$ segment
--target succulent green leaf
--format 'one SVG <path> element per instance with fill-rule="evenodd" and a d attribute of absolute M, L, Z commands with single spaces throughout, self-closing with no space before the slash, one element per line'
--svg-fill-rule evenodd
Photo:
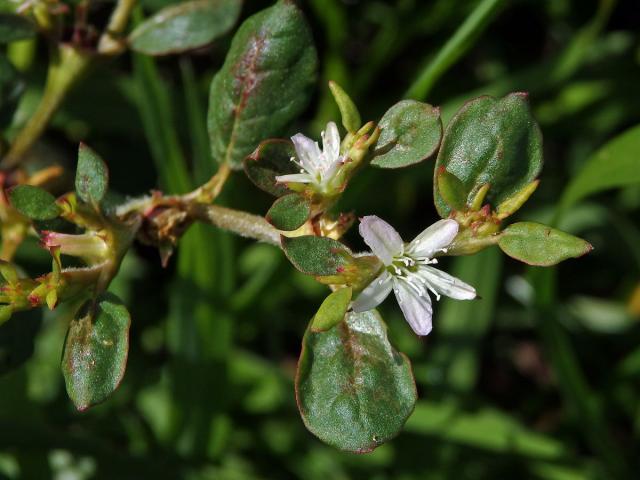
<path fill-rule="evenodd" d="M 270 139 L 261 142 L 253 153 L 249 156 L 245 158 L 243 163 L 245 172 L 249 179 L 259 188 L 275 196 L 281 196 L 290 193 L 286 185 L 276 182 L 276 176 L 297 173 L 298 170 L 295 165 L 291 160 L 296 154 L 293 144 L 289 140 L 275 139 Z"/>
<path fill-rule="evenodd" d="M 326 237 L 310 236 L 300 236 L 291 238 L 285 237 L 281 237 L 281 244 L 286 256 L 293 265 L 303 273 L 316 276 L 331 276 L 341 274 L 351 262 L 352 256 L 350 251 L 341 243 L 337 241 Z"/>
<path fill-rule="evenodd" d="M 114 295 L 106 294 L 98 298 L 93 307 L 91 300 L 82 308 L 77 316 L 71 321 L 65 342 L 61 367 L 69 396 L 78 410 L 82 411 L 103 401 L 118 387 L 124 375 L 128 356 L 130 316 L 125 306 Z"/>
<path fill-rule="evenodd" d="M 266 215 L 266 220 L 276 228 L 283 231 L 292 231 L 297 229 L 305 223 L 311 214 L 311 205 L 309 200 L 300 194 L 292 193 L 277 199 L 269 210 Z"/>
<path fill-rule="evenodd" d="M 309 328 L 305 334 L 295 382 L 297 403 L 306 427 L 323 441 L 342 450 L 360 453 L 368 452 L 397 435 L 412 412 L 417 398 L 416 388 L 409 360 L 391 346 L 387 337 L 386 326 L 376 310 L 361 313 L 347 313 L 345 319 L 326 332 L 315 333 Z"/>
<path fill-rule="evenodd" d="M 50 220 L 57 217 L 60 213 L 60 209 L 56 203 L 55 197 L 48 192 L 38 187 L 27 185 L 19 185 L 10 190 L 10 200 L 15 209 L 23 215 L 34 220 Z"/>
<path fill-rule="evenodd" d="M 93 203 L 98 204 L 102 199 L 106 193 L 108 188 L 109 174 L 107 166 L 100 156 L 82 142 L 79 147 L 78 162 L 75 180 L 75 187 L 79 198 L 88 203 Z"/>
<path fill-rule="evenodd" d="M 178 3 L 162 9 L 136 27 L 129 37 L 129 44 L 133 50 L 150 55 L 164 55 L 177 53 L 201 47 L 210 43 L 230 30 L 236 22 L 240 13 L 242 0 L 195 0 Z"/>
<path fill-rule="evenodd" d="M 352 298 L 352 287 L 343 287 L 333 292 L 324 300 L 316 314 L 313 318 L 310 327 L 312 332 L 317 333 L 329 330 L 342 321 L 344 318 Z"/>
<path fill-rule="evenodd" d="M 4 260 L 0 260 L 0 274 L 2 277 L 8 284 L 13 285 L 18 282 L 18 273 L 16 267 L 11 263 Z"/>
<path fill-rule="evenodd" d="M 317 74 L 317 55 L 309 28 L 299 8 L 292 1 L 282 0 L 275 5 L 256 14 L 245 21 L 235 35 L 223 66 L 211 83 L 208 119 L 208 128 L 213 158 L 236 169 L 241 168 L 243 159 L 255 149 L 261 140 L 277 135 L 304 110 L 310 98 Z"/>
<path fill-rule="evenodd" d="M 573 178 L 563 194 L 561 205 L 565 209 L 586 197 L 595 193 L 608 189 L 640 184 L 640 168 L 638 168 L 638 153 L 640 149 L 640 125 L 636 125 L 617 136 L 603 146 L 589 159 L 581 170 Z"/>
<path fill-rule="evenodd" d="M 454 175 L 444 169 L 440 169 L 436 175 L 436 180 L 438 184 L 438 188 L 442 196 L 447 205 L 454 210 L 462 210 L 466 208 L 467 193 L 461 181 Z"/>
<path fill-rule="evenodd" d="M 535 180 L 541 169 L 543 157 L 541 132 L 531 113 L 526 93 L 512 93 L 500 99 L 486 96 L 472 100 L 463 106 L 450 122 L 446 129 L 436 163 L 436 174 L 442 168 L 454 175 L 462 182 L 470 198 L 485 184 L 491 184 L 487 196 L 487 201 L 495 207 Z M 443 218 L 448 216 L 451 210 L 445 201 L 439 189 L 438 183 L 434 180 L 434 199 L 438 212 Z"/>
<path fill-rule="evenodd" d="M 551 266 L 569 258 L 577 258 L 591 251 L 593 247 L 584 240 L 548 226 L 531 222 L 521 222 L 510 225 L 502 232 L 499 242 L 500 248 L 508 255 L 529 265 L 544 266 Z"/>
<path fill-rule="evenodd" d="M 375 156 L 371 162 L 374 166 L 382 168 L 399 168 L 418 163 L 432 156 L 437 151 L 442 135 L 442 125 L 439 108 L 413 100 L 402 100 L 391 107 L 384 115 L 378 125 L 381 130 L 380 136 L 375 147 Z"/>
<path fill-rule="evenodd" d="M 329 81 L 329 88 L 337 104 L 340 111 L 343 125 L 348 132 L 354 133 L 359 129 L 362 124 L 360 113 L 352 100 L 346 92 L 334 81 Z"/>
<path fill-rule="evenodd" d="M 497 206 L 496 211 L 498 218 L 503 219 L 508 217 L 520 209 L 536 190 L 539 184 L 539 180 L 536 180 L 526 185 L 519 191 L 515 193 L 510 197 L 506 199 L 500 204 Z"/>
<path fill-rule="evenodd" d="M 8 13 L 0 13 L 0 44 L 4 43 L 8 43 L 33 37 L 35 34 L 35 25 L 25 17 Z"/>

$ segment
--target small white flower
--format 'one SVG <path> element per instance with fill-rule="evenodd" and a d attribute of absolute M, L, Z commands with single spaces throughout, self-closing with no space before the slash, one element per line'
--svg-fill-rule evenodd
<path fill-rule="evenodd" d="M 450 275 L 431 266 L 437 263 L 437 259 L 433 258 L 436 253 L 443 252 L 454 239 L 458 231 L 458 223 L 451 219 L 440 220 L 426 229 L 407 245 L 393 227 L 376 216 L 367 216 L 361 219 L 359 230 L 365 242 L 385 266 L 381 274 L 364 289 L 352 304 L 354 312 L 363 312 L 376 307 L 388 296 L 392 289 L 407 321 L 417 335 L 426 335 L 432 330 L 432 309 L 429 290 L 439 299 L 441 295 L 461 300 L 468 300 L 476 298 L 476 292 L 473 287 Z"/>
<path fill-rule="evenodd" d="M 291 138 L 298 158 L 292 157 L 291 161 L 300 167 L 300 173 L 277 176 L 276 181 L 283 183 L 302 183 L 314 185 L 320 192 L 327 193 L 337 185 L 332 185 L 332 181 L 343 163 L 343 158 L 340 154 L 340 137 L 338 129 L 334 122 L 329 122 L 322 134 L 323 148 L 321 152 L 318 143 L 302 134 L 298 133 Z"/>

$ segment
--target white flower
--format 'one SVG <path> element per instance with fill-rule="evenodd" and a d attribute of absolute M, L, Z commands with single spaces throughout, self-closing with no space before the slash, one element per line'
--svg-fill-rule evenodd
<path fill-rule="evenodd" d="M 458 223 L 451 219 L 440 220 L 426 229 L 407 245 L 393 227 L 376 216 L 366 216 L 360 220 L 359 231 L 365 242 L 385 266 L 381 274 L 368 285 L 353 302 L 352 307 L 355 312 L 367 311 L 377 306 L 388 296 L 392 289 L 407 321 L 417 335 L 426 335 L 432 330 L 432 308 L 429 290 L 439 299 L 441 295 L 461 300 L 468 300 L 476 298 L 476 292 L 473 287 L 450 275 L 431 266 L 437 263 L 437 259 L 433 258 L 437 252 L 446 252 L 447 247 L 454 239 L 458 231 Z"/>
<path fill-rule="evenodd" d="M 337 186 L 332 184 L 332 180 L 343 164 L 343 158 L 340 154 L 340 137 L 338 129 L 334 122 L 329 122 L 325 130 L 321 133 L 323 145 L 321 152 L 318 143 L 302 134 L 298 133 L 291 138 L 298 158 L 292 157 L 291 161 L 300 167 L 300 173 L 277 176 L 276 181 L 283 183 L 290 182 L 312 184 L 321 192 L 326 193 Z"/>

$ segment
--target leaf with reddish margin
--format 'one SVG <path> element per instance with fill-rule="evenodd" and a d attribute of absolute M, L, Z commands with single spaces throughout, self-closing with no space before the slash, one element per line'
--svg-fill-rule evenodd
<path fill-rule="evenodd" d="M 548 226 L 532 222 L 520 222 L 508 226 L 500 235 L 499 246 L 509 256 L 530 265 L 541 266 L 551 266 L 570 258 L 577 258 L 590 252 L 593 248 L 591 244 L 584 240 Z"/>
<path fill-rule="evenodd" d="M 124 375 L 128 356 L 129 340 L 130 314 L 118 298 L 111 294 L 104 294 L 94 302 L 89 301 L 80 309 L 76 317 L 71 321 L 65 342 L 61 366 L 68 394 L 78 410 L 83 411 L 103 401 L 117 389 Z"/>
<path fill-rule="evenodd" d="M 315 333 L 309 328 L 304 337 L 295 382 L 297 404 L 306 427 L 321 440 L 339 449 L 357 453 L 367 453 L 397 435 L 412 412 L 417 399 L 416 387 L 410 362 L 405 355 L 396 351 L 389 343 L 386 326 L 376 309 L 361 313 L 347 313 L 344 320 L 327 331 Z"/>
<path fill-rule="evenodd" d="M 297 155 L 292 142 L 284 139 L 270 139 L 261 142 L 253 153 L 244 159 L 243 163 L 245 172 L 249 179 L 258 187 L 264 191 L 278 197 L 288 194 L 290 191 L 285 184 L 277 182 L 276 177 L 288 174 L 298 173 L 298 169 L 291 159 Z"/>
<path fill-rule="evenodd" d="M 526 93 L 516 92 L 499 99 L 487 96 L 477 98 L 466 103 L 456 114 L 447 125 L 437 159 L 434 177 L 434 201 L 438 212 L 442 218 L 448 217 L 451 211 L 440 191 L 437 176 L 442 168 L 460 180 L 467 194 L 467 200 L 472 199 L 480 188 L 487 184 L 491 184 L 486 199 L 494 208 L 535 180 L 541 170 L 543 161 L 542 140 L 540 129 L 532 115 Z"/>
<path fill-rule="evenodd" d="M 317 56 L 310 30 L 300 9 L 290 0 L 281 0 L 277 4 L 254 15 L 246 20 L 235 35 L 223 66 L 213 79 L 210 91 L 208 126 L 212 155 L 214 159 L 235 169 L 241 168 L 243 159 L 254 150 L 262 139 L 276 136 L 305 109 L 317 78 Z"/>

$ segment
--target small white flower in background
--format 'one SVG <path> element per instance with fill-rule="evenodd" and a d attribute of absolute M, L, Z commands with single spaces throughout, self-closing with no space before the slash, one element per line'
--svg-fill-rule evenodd
<path fill-rule="evenodd" d="M 433 258 L 436 253 L 445 251 L 458 233 L 458 222 L 450 219 L 441 220 L 427 228 L 406 246 L 401 237 L 393 227 L 377 216 L 366 216 L 361 219 L 359 228 L 360 234 L 372 251 L 383 263 L 385 267 L 381 274 L 368 285 L 352 303 L 352 307 L 355 312 L 362 312 L 375 308 L 388 296 L 392 289 L 407 321 L 417 335 L 426 335 L 432 330 L 432 309 L 429 290 L 438 298 L 443 295 L 460 300 L 470 300 L 476 298 L 476 292 L 473 287 L 450 275 L 430 265 L 437 264 L 437 259 Z"/>
<path fill-rule="evenodd" d="M 334 122 L 329 122 L 321 135 L 323 144 L 322 151 L 316 142 L 302 134 L 298 133 L 291 138 L 298 158 L 292 157 L 291 159 L 300 169 L 300 173 L 277 176 L 276 180 L 281 183 L 286 183 L 290 182 L 310 184 L 315 185 L 320 192 L 326 193 L 337 186 L 332 184 L 332 180 L 343 164 L 344 159 L 340 154 L 340 147 L 341 141 L 338 129 Z"/>

